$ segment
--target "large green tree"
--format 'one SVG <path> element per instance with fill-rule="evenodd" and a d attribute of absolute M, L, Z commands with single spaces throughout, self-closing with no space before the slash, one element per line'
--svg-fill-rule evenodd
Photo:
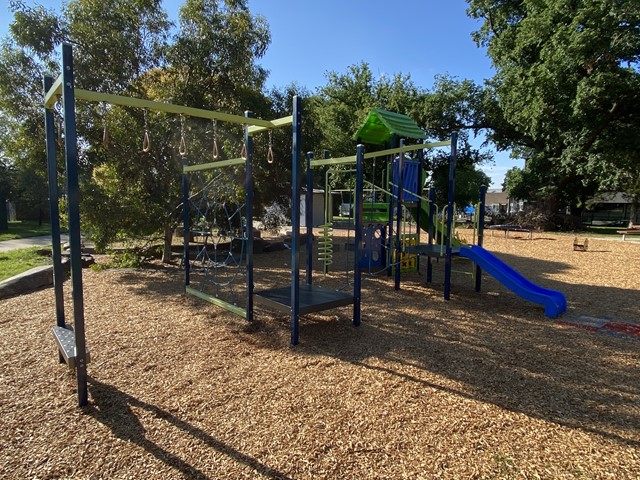
<path fill-rule="evenodd" d="M 484 21 L 474 36 L 478 44 L 486 47 L 497 72 L 487 88 L 495 95 L 497 108 L 491 112 L 494 121 L 510 126 L 493 137 L 500 145 L 514 148 L 517 154 L 527 159 L 527 171 L 538 178 L 540 187 L 535 193 L 553 212 L 561 207 L 571 207 L 574 213 L 579 213 L 587 198 L 599 190 L 619 188 L 640 198 L 637 153 L 640 149 L 640 110 L 637 106 L 640 101 L 640 4 L 635 0 L 468 0 L 470 16 Z"/>
<path fill-rule="evenodd" d="M 0 74 L 0 107 L 10 120 L 12 142 L 3 149 L 16 164 L 28 164 L 21 157 L 33 158 L 30 169 L 43 177 L 45 169 L 42 126 L 41 79 L 43 71 L 56 72 L 58 47 L 63 40 L 73 44 L 77 87 L 242 114 L 246 108 L 261 117 L 273 110 L 261 90 L 267 73 L 255 61 L 264 54 L 269 41 L 269 31 L 263 18 L 250 14 L 245 0 L 187 0 L 181 9 L 179 25 L 173 36 L 160 0 L 70 0 L 60 14 L 38 7 L 32 8 L 19 1 L 13 1 L 14 20 L 11 26 L 11 36 L 3 40 Z M 99 245 L 104 246 L 115 239 L 147 236 L 162 230 L 165 238 L 165 259 L 169 254 L 168 241 L 180 207 L 180 157 L 177 150 L 182 135 L 188 143 L 190 157 L 211 156 L 211 125 L 202 121 L 174 118 L 165 115 L 106 105 L 79 103 L 77 109 L 84 226 L 92 231 Z M 239 156 L 242 127 L 226 128 L 219 125 L 221 146 L 228 156 Z M 151 148 L 144 152 L 141 147 L 145 128 L 150 132 Z"/>
<path fill-rule="evenodd" d="M 169 26 L 159 0 L 107 1 L 75 0 L 65 5 L 61 14 L 39 6 L 31 7 L 20 1 L 11 1 L 14 19 L 10 26 L 10 35 L 2 40 L 0 55 L 0 108 L 7 119 L 7 133 L 2 142 L 3 153 L 16 167 L 16 179 L 28 179 L 23 184 L 26 188 L 15 188 L 18 208 L 22 202 L 33 206 L 46 204 L 47 196 L 44 145 L 42 78 L 44 72 L 58 73 L 58 46 L 64 41 L 75 45 L 76 83 L 78 87 L 108 89 L 112 93 L 120 93 L 129 88 L 145 69 L 158 60 L 162 41 Z M 102 122 L 98 120 L 98 107 L 79 103 L 77 112 L 80 164 L 84 188 L 98 157 L 97 145 L 102 137 Z M 59 126 L 59 141 L 63 133 Z M 62 179 L 62 165 L 60 164 L 60 179 Z M 82 208 L 83 214 L 92 210 Z"/>
<path fill-rule="evenodd" d="M 334 156 L 353 155 L 355 146 L 353 136 L 369 112 L 375 108 L 382 108 L 407 115 L 423 128 L 431 138 L 439 140 L 449 139 L 453 132 L 459 132 L 459 164 L 460 174 L 456 183 L 456 201 L 462 206 L 477 197 L 479 186 L 490 181 L 477 167 L 491 161 L 493 157 L 490 151 L 471 147 L 470 137 L 486 128 L 484 119 L 480 114 L 485 92 L 470 81 L 461 81 L 445 76 L 439 77 L 430 91 L 413 84 L 410 75 L 401 73 L 375 78 L 367 64 L 362 63 L 350 66 L 345 74 L 330 72 L 327 77 L 327 84 L 321 88 L 311 103 L 322 135 L 320 147 L 328 148 Z M 446 203 L 446 195 L 448 171 L 448 153 L 434 151 L 428 155 L 425 164 L 437 188 L 437 203 Z M 365 174 L 368 179 L 373 175 L 374 162 L 366 162 Z M 346 176 L 336 181 L 347 182 L 354 180 Z M 366 146 L 372 151 L 382 146 Z M 377 172 L 381 168 L 378 161 Z"/>

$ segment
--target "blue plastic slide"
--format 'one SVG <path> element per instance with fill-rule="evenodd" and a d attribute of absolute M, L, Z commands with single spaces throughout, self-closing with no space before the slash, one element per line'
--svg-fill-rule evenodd
<path fill-rule="evenodd" d="M 560 314 L 565 312 L 567 307 L 566 298 L 561 292 L 541 287 L 532 282 L 498 258 L 480 246 L 473 245 L 470 247 L 461 247 L 460 256 L 468 258 L 481 268 L 518 295 L 527 300 L 544 305 L 545 309 L 545 315 L 552 318 L 556 318 Z"/>

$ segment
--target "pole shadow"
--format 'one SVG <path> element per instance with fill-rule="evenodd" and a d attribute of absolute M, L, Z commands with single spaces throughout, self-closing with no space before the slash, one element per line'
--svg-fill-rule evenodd
<path fill-rule="evenodd" d="M 235 449 L 195 426 L 152 404 L 140 400 L 114 387 L 89 377 L 89 390 L 93 399 L 93 403 L 86 407 L 86 413 L 109 428 L 117 438 L 136 444 L 141 447 L 162 462 L 182 473 L 185 477 L 201 480 L 208 480 L 214 478 L 190 464 L 176 454 L 161 447 L 148 439 L 145 434 L 145 428 L 132 408 L 139 408 L 147 411 L 155 416 L 164 420 L 174 427 L 206 445 L 210 448 L 229 457 L 236 462 L 252 469 L 258 474 L 267 478 L 275 479 L 290 480 L 288 476 L 260 462 L 256 459 Z"/>

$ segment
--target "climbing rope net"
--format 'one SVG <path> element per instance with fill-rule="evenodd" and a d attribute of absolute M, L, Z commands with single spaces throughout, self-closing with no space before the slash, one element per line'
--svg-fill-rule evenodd
<path fill-rule="evenodd" d="M 192 218 L 191 231 L 196 247 L 196 257 L 191 261 L 192 273 L 192 286 L 202 292 L 236 306 L 244 299 L 246 288 L 246 253 L 247 247 L 246 202 L 239 197 L 239 192 L 223 174 L 208 172 L 193 172 L 191 176 L 191 186 L 196 192 L 189 198 Z"/>

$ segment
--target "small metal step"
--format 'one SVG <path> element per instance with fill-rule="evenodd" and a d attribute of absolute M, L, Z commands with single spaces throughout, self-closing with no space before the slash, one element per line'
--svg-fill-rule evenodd
<path fill-rule="evenodd" d="M 75 342 L 75 333 L 68 327 L 53 326 L 52 331 L 53 335 L 58 345 L 59 350 L 67 365 L 72 369 L 76 367 L 76 360 L 77 356 Z M 86 363 L 90 363 L 90 354 L 89 349 L 86 349 Z"/>

